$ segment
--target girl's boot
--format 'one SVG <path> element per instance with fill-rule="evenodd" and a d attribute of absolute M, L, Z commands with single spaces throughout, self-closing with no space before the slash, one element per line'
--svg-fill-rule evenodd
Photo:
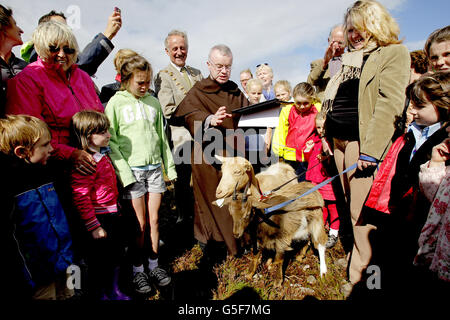
<path fill-rule="evenodd" d="M 111 300 L 131 300 L 131 298 L 122 292 L 121 291 L 119 285 L 119 283 L 120 267 L 116 267 L 114 270 L 113 274 L 113 278 L 111 290 L 109 294 L 108 295 Z"/>

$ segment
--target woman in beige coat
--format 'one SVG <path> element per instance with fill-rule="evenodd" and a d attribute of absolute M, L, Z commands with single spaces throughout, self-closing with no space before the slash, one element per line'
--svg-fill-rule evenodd
<path fill-rule="evenodd" d="M 327 114 L 326 127 L 328 139 L 333 141 L 336 166 L 339 172 L 357 163 L 357 168 L 340 177 L 351 215 L 354 237 L 354 245 L 350 259 L 349 276 L 351 284 L 359 282 L 370 260 L 372 252 L 368 236 L 375 227 L 371 225 L 359 225 L 361 210 L 373 182 L 378 162 L 382 161 L 391 144 L 393 134 L 395 117 L 401 115 L 405 99 L 405 90 L 409 79 L 410 57 L 408 49 L 398 41 L 399 28 L 396 22 L 383 6 L 375 1 L 357 1 L 346 11 L 344 28 L 348 52 L 344 54 L 341 70 L 330 81 L 325 91 L 323 109 Z"/>

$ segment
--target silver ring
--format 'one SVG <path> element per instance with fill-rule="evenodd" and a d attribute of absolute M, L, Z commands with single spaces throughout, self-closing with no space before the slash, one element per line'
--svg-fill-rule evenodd
<path fill-rule="evenodd" d="M 79 169 L 84 168 L 84 165 L 81 165 L 78 167 Z"/>

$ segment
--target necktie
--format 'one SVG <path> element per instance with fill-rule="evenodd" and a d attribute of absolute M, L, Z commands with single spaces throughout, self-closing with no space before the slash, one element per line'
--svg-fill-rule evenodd
<path fill-rule="evenodd" d="M 181 72 L 189 87 L 188 89 L 190 89 L 192 86 L 191 82 L 188 75 L 187 71 L 185 67 L 181 67 Z"/>

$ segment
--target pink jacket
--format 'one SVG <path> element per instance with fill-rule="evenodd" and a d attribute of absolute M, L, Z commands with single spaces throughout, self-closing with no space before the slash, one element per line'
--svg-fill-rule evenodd
<path fill-rule="evenodd" d="M 307 140 L 313 140 L 314 146 L 311 150 L 307 151 L 303 150 L 304 155 L 305 159 L 308 163 L 308 169 L 306 173 L 306 180 L 310 181 L 315 184 L 318 184 L 330 178 L 330 176 L 327 172 L 322 164 L 317 157 L 322 151 L 322 142 L 316 132 Z M 330 200 L 334 201 L 336 199 L 331 182 L 324 186 L 319 189 L 319 191 L 325 200 Z"/>
<path fill-rule="evenodd" d="M 79 69 L 77 65 L 72 65 L 69 80 L 60 65 L 46 63 L 39 58 L 36 62 L 30 64 L 21 72 L 13 78 L 8 81 L 7 90 L 7 95 L 6 114 L 27 114 L 41 119 L 47 123 L 50 128 L 52 135 L 52 147 L 55 149 L 52 155 L 57 159 L 68 159 L 75 148 L 68 146 L 69 138 L 69 127 L 72 116 L 79 111 L 86 109 L 93 109 L 102 112 L 104 109 L 96 93 L 95 87 L 93 82 L 87 73 Z"/>
<path fill-rule="evenodd" d="M 118 192 L 116 176 L 114 168 L 108 156 L 96 152 L 93 156 L 97 164 L 95 173 L 91 175 L 82 175 L 73 169 L 71 173 L 71 184 L 73 200 L 75 206 L 88 231 L 91 231 L 101 226 L 96 217 L 97 214 L 113 213 L 118 212 L 117 202 L 118 200 Z"/>

